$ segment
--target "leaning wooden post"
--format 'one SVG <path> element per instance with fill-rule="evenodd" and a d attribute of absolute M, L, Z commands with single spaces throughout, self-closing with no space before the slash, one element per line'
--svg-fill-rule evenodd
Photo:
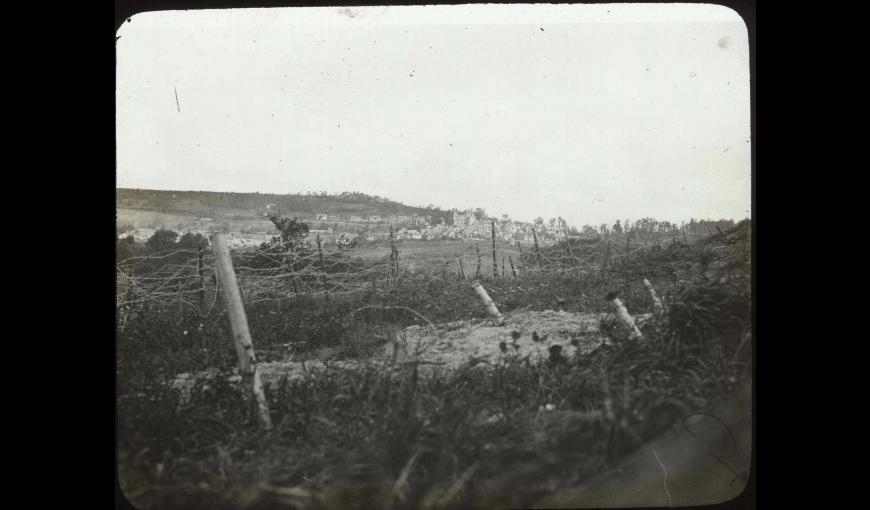
<path fill-rule="evenodd" d="M 512 275 L 515 279 L 517 276 L 517 272 L 515 268 L 515 266 L 512 259 L 512 255 L 508 257 L 512 273 Z"/>
<path fill-rule="evenodd" d="M 539 267 L 543 272 L 543 267 L 537 237 L 534 228 L 532 228 L 532 230 L 534 242 L 535 251 Z"/>
<path fill-rule="evenodd" d="M 653 314 L 655 318 L 660 318 L 663 314 L 663 305 L 661 299 L 657 295 L 655 290 L 651 283 L 648 279 L 644 278 L 643 282 L 650 294 L 653 301 Z"/>
<path fill-rule="evenodd" d="M 572 249 L 571 248 L 570 238 L 568 234 L 568 231 L 567 226 L 564 231 L 566 239 L 566 244 L 569 256 L 569 261 L 572 268 L 575 266 L 575 261 Z"/>
<path fill-rule="evenodd" d="M 252 341 L 244 308 L 241 299 L 239 288 L 228 247 L 222 233 L 214 234 L 213 243 L 217 270 L 236 348 L 243 387 L 250 401 L 256 410 L 257 417 L 261 426 L 267 430 L 272 428 L 269 412 L 258 370 Z"/>
<path fill-rule="evenodd" d="M 458 262 L 460 271 L 460 276 L 463 280 L 467 280 L 466 273 L 465 274 L 463 262 L 461 258 L 458 258 Z"/>
<path fill-rule="evenodd" d="M 520 240 L 516 241 L 516 242 L 519 253 L 519 258 L 522 265 L 522 270 L 524 275 L 527 275 L 527 270 L 526 268 L 524 255 L 521 247 Z"/>
<path fill-rule="evenodd" d="M 500 326 L 504 324 L 504 318 L 493 301 L 477 279 L 471 283 L 472 288 L 476 291 L 487 310 L 488 313 L 495 319 L 496 325 Z"/>
<path fill-rule="evenodd" d="M 491 224 L 492 230 L 492 248 L 493 270 L 493 274 L 494 278 L 498 279 L 498 266 L 496 254 L 496 240 L 495 223 L 493 220 Z"/>
<path fill-rule="evenodd" d="M 615 315 L 618 319 L 630 332 L 628 339 L 631 340 L 643 339 L 643 336 L 636 324 L 619 297 L 617 292 L 612 292 L 605 297 L 613 307 Z"/>

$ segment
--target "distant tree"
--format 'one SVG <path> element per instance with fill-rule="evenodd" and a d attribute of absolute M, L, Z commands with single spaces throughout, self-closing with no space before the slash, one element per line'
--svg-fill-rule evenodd
<path fill-rule="evenodd" d="M 617 219 L 612 229 L 614 233 L 619 234 L 623 233 L 623 229 L 619 219 Z"/>
<path fill-rule="evenodd" d="M 181 236 L 177 244 L 177 248 L 184 249 L 196 250 L 207 247 L 209 243 L 207 239 L 199 233 L 195 233 L 188 232 Z"/>
<path fill-rule="evenodd" d="M 149 252 L 153 253 L 157 253 L 174 249 L 176 248 L 176 242 L 178 235 L 175 231 L 162 229 L 163 230 L 157 230 L 146 242 L 146 247 Z"/>

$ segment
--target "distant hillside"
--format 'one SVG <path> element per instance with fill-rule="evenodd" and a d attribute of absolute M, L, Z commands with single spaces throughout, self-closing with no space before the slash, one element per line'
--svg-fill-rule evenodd
<path fill-rule="evenodd" d="M 228 222 L 256 226 L 270 222 L 264 222 L 263 213 L 267 211 L 290 217 L 310 219 L 319 214 L 328 214 L 331 222 L 334 217 L 367 216 L 430 216 L 436 224 L 439 218 L 447 219 L 449 212 L 436 208 L 414 207 L 380 197 L 360 193 L 322 194 L 271 194 L 193 191 L 173 191 L 118 188 L 116 192 L 116 204 L 119 223 L 129 223 L 139 227 L 164 223 L 169 228 L 207 218 L 209 223 Z"/>

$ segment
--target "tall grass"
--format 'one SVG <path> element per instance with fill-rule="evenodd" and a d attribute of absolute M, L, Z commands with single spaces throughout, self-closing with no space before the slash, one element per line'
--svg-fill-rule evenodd
<path fill-rule="evenodd" d="M 275 429 L 262 433 L 248 415 L 241 395 L 220 379 L 195 388 L 186 402 L 162 381 L 179 373 L 213 367 L 228 371 L 235 363 L 225 317 L 178 316 L 156 309 L 131 319 L 119 340 L 119 465 L 124 493 L 138 508 L 376 508 L 483 508 L 528 506 L 542 495 L 570 487 L 595 474 L 663 432 L 680 416 L 703 408 L 749 374 L 751 351 L 745 344 L 751 323 L 746 261 L 734 260 L 736 250 L 711 250 L 702 256 L 694 247 L 655 250 L 576 277 L 545 275 L 488 281 L 487 290 L 504 313 L 522 308 L 606 312 L 605 294 L 618 289 L 631 313 L 651 312 L 652 303 L 640 279 L 646 276 L 662 291 L 667 309 L 663 319 L 642 325 L 645 342 L 627 343 L 618 336 L 589 355 L 567 358 L 558 355 L 537 366 L 513 357 L 491 366 L 470 365 L 422 378 L 415 364 L 398 364 L 386 370 L 363 364 L 355 368 L 334 368 L 266 390 Z M 461 281 L 411 279 L 376 296 L 318 301 L 302 299 L 281 304 L 258 303 L 247 311 L 260 358 L 285 359 L 291 353 L 336 346 L 340 356 L 355 357 L 384 341 L 388 329 L 422 322 L 417 316 L 398 309 L 371 309 L 351 315 L 366 304 L 410 307 L 434 322 L 486 317 L 473 292 Z M 710 257 L 702 267 L 699 257 Z"/>

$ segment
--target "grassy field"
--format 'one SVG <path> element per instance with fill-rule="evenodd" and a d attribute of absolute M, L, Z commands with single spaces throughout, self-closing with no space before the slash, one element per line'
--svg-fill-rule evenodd
<path fill-rule="evenodd" d="M 119 475 L 123 493 L 137 508 L 186 509 L 211 508 L 485 508 L 530 506 L 542 496 L 569 489 L 598 474 L 660 434 L 686 413 L 704 409 L 751 376 L 751 272 L 748 234 L 733 242 L 715 235 L 691 245 L 677 244 L 637 252 L 602 266 L 587 263 L 581 270 L 538 272 L 497 279 L 484 270 L 484 286 L 502 311 L 563 309 L 570 312 L 609 312 L 606 296 L 616 290 L 632 314 L 652 312 L 652 301 L 641 280 L 648 277 L 662 296 L 666 305 L 664 320 L 644 326 L 644 342 L 627 342 L 611 330 L 613 343 L 586 356 L 533 366 L 518 361 L 479 371 L 470 365 L 448 374 L 421 379 L 414 364 L 383 370 L 361 363 L 356 368 L 328 370 L 266 392 L 275 429 L 259 431 L 239 393 L 220 380 L 195 389 L 186 401 L 166 383 L 177 374 L 215 368 L 228 374 L 237 363 L 226 317 L 152 308 L 130 317 L 117 339 L 118 365 Z M 402 261 L 427 261 L 431 278 L 412 279 L 380 289 L 379 293 L 255 303 L 246 309 L 259 359 L 266 362 L 330 349 L 335 359 L 361 359 L 384 344 L 393 328 L 425 323 L 413 314 L 394 309 L 352 315 L 353 311 L 370 304 L 408 307 L 435 323 L 486 317 L 484 308 L 464 280 L 438 270 L 438 261 L 467 255 L 473 244 L 402 244 Z M 372 250 L 354 256 L 376 259 L 390 254 Z M 492 260 L 485 243 L 481 243 L 482 261 Z"/>

